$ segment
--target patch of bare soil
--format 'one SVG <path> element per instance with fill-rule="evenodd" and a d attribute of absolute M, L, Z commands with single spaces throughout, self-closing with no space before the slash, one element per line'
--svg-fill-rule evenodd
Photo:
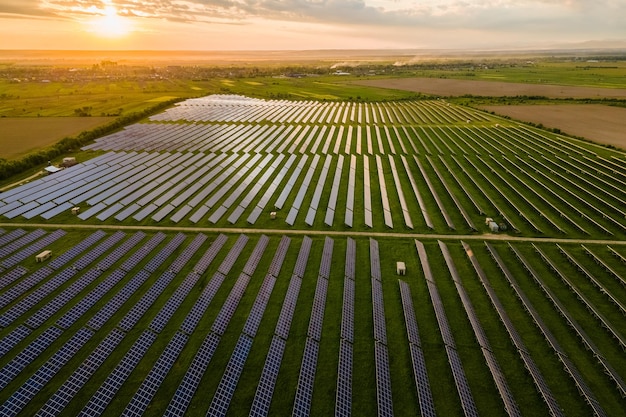
<path fill-rule="evenodd" d="M 506 105 L 504 106 L 481 106 L 482 109 L 501 115 L 505 115 L 517 120 L 543 124 L 546 127 L 559 129 L 565 133 L 585 138 L 601 144 L 613 145 L 626 150 L 626 108 L 598 105 Z"/>
<path fill-rule="evenodd" d="M 513 96 L 542 96 L 550 98 L 626 98 L 626 89 L 616 89 L 585 87 L 550 85 L 516 83 L 488 81 L 463 80 L 432 78 L 404 78 L 400 79 L 384 79 L 356 81 L 355 83 L 362 85 L 418 92 L 443 96 L 460 96 L 467 95 L 496 97 Z"/>

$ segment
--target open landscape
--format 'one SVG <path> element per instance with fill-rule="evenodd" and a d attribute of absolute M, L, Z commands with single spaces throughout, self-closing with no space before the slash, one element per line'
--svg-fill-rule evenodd
<path fill-rule="evenodd" d="M 0 197 L 0 415 L 439 415 L 618 416 L 626 405 L 624 316 L 626 312 L 626 154 L 620 150 L 621 108 L 583 104 L 574 98 L 549 97 L 542 84 L 539 105 L 519 106 L 521 91 L 515 83 L 476 101 L 463 97 L 488 90 L 467 79 L 414 78 L 436 72 L 445 77 L 488 60 L 492 66 L 505 58 L 447 56 L 401 66 L 393 65 L 414 55 L 406 53 L 354 53 L 351 65 L 318 51 L 289 58 L 283 52 L 273 61 L 254 54 L 237 60 L 229 53 L 209 64 L 199 54 L 178 55 L 176 68 L 163 67 L 148 53 L 105 68 L 120 79 L 97 79 L 104 69 L 101 54 L 60 66 L 59 55 L 12 63 L 12 69 L 37 74 L 38 80 L 2 84 L 4 111 L 63 113 L 68 126 L 109 113 L 118 121 L 145 110 L 146 116 L 79 140 L 53 158 L 54 165 L 71 156 L 79 163 L 55 174 L 20 182 L 47 164 L 35 162 L 25 171 L 2 180 L 11 185 Z M 529 57 L 507 58 L 498 73 L 516 83 Z M 54 88 L 35 93 L 42 80 L 81 67 L 82 80 L 53 79 Z M 583 101 L 604 90 L 604 86 L 573 82 Z M 558 64 L 559 71 L 584 72 L 568 57 Z M 562 109 L 563 100 L 572 108 L 560 119 L 544 109 Z M 145 80 L 146 74 L 167 74 L 167 80 Z M 546 79 L 556 66 L 550 60 L 544 67 Z M 623 105 L 619 85 L 612 104 Z M 25 138 L 22 152 L 38 144 Z M 406 78 L 398 82 L 390 78 L 391 72 Z M 92 115 L 72 115 L 89 107 Z M 50 259 L 34 259 L 49 249 Z"/>

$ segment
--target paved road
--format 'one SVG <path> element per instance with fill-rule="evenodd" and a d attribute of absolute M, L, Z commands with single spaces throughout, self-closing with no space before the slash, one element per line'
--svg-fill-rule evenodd
<path fill-rule="evenodd" d="M 208 233 L 235 233 L 258 234 L 301 235 L 341 236 L 362 237 L 420 239 L 459 240 L 479 240 L 529 242 L 539 243 L 543 242 L 552 243 L 563 243 L 617 245 L 626 245 L 626 241 L 614 240 L 575 239 L 559 238 L 541 238 L 512 236 L 504 234 L 458 235 L 426 234 L 419 234 L 388 232 L 368 232 L 334 231 L 286 229 L 228 228 L 202 227 L 137 226 L 119 225 L 58 224 L 44 223 L 0 223 L 0 227 L 41 228 L 64 229 L 101 229 L 150 231 Z"/>

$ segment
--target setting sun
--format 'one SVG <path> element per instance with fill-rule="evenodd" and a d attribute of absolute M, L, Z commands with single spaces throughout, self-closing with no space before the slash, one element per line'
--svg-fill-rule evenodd
<path fill-rule="evenodd" d="M 122 37 L 130 33 L 131 29 L 131 25 L 129 20 L 119 15 L 115 7 L 107 5 L 104 10 L 102 15 L 95 17 L 88 22 L 91 30 L 96 34 L 103 37 L 115 38 Z"/>

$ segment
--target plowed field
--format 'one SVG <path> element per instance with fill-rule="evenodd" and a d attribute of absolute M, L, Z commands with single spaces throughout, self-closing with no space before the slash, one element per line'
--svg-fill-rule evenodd
<path fill-rule="evenodd" d="M 626 150 L 626 137 L 624 133 L 626 129 L 626 108 L 597 105 L 516 105 L 514 106 L 482 106 L 483 109 L 511 117 L 518 120 L 539 123 L 551 128 L 559 128 L 562 132 L 583 137 L 598 143 L 613 145 Z"/>
<path fill-rule="evenodd" d="M 506 82 L 465 80 L 430 78 L 404 78 L 400 79 L 389 79 L 367 80 L 355 82 L 362 85 L 418 92 L 443 96 L 462 96 L 468 94 L 478 96 L 543 96 L 551 98 L 626 98 L 626 89 L 618 89 L 536 84 L 512 83 Z"/>

